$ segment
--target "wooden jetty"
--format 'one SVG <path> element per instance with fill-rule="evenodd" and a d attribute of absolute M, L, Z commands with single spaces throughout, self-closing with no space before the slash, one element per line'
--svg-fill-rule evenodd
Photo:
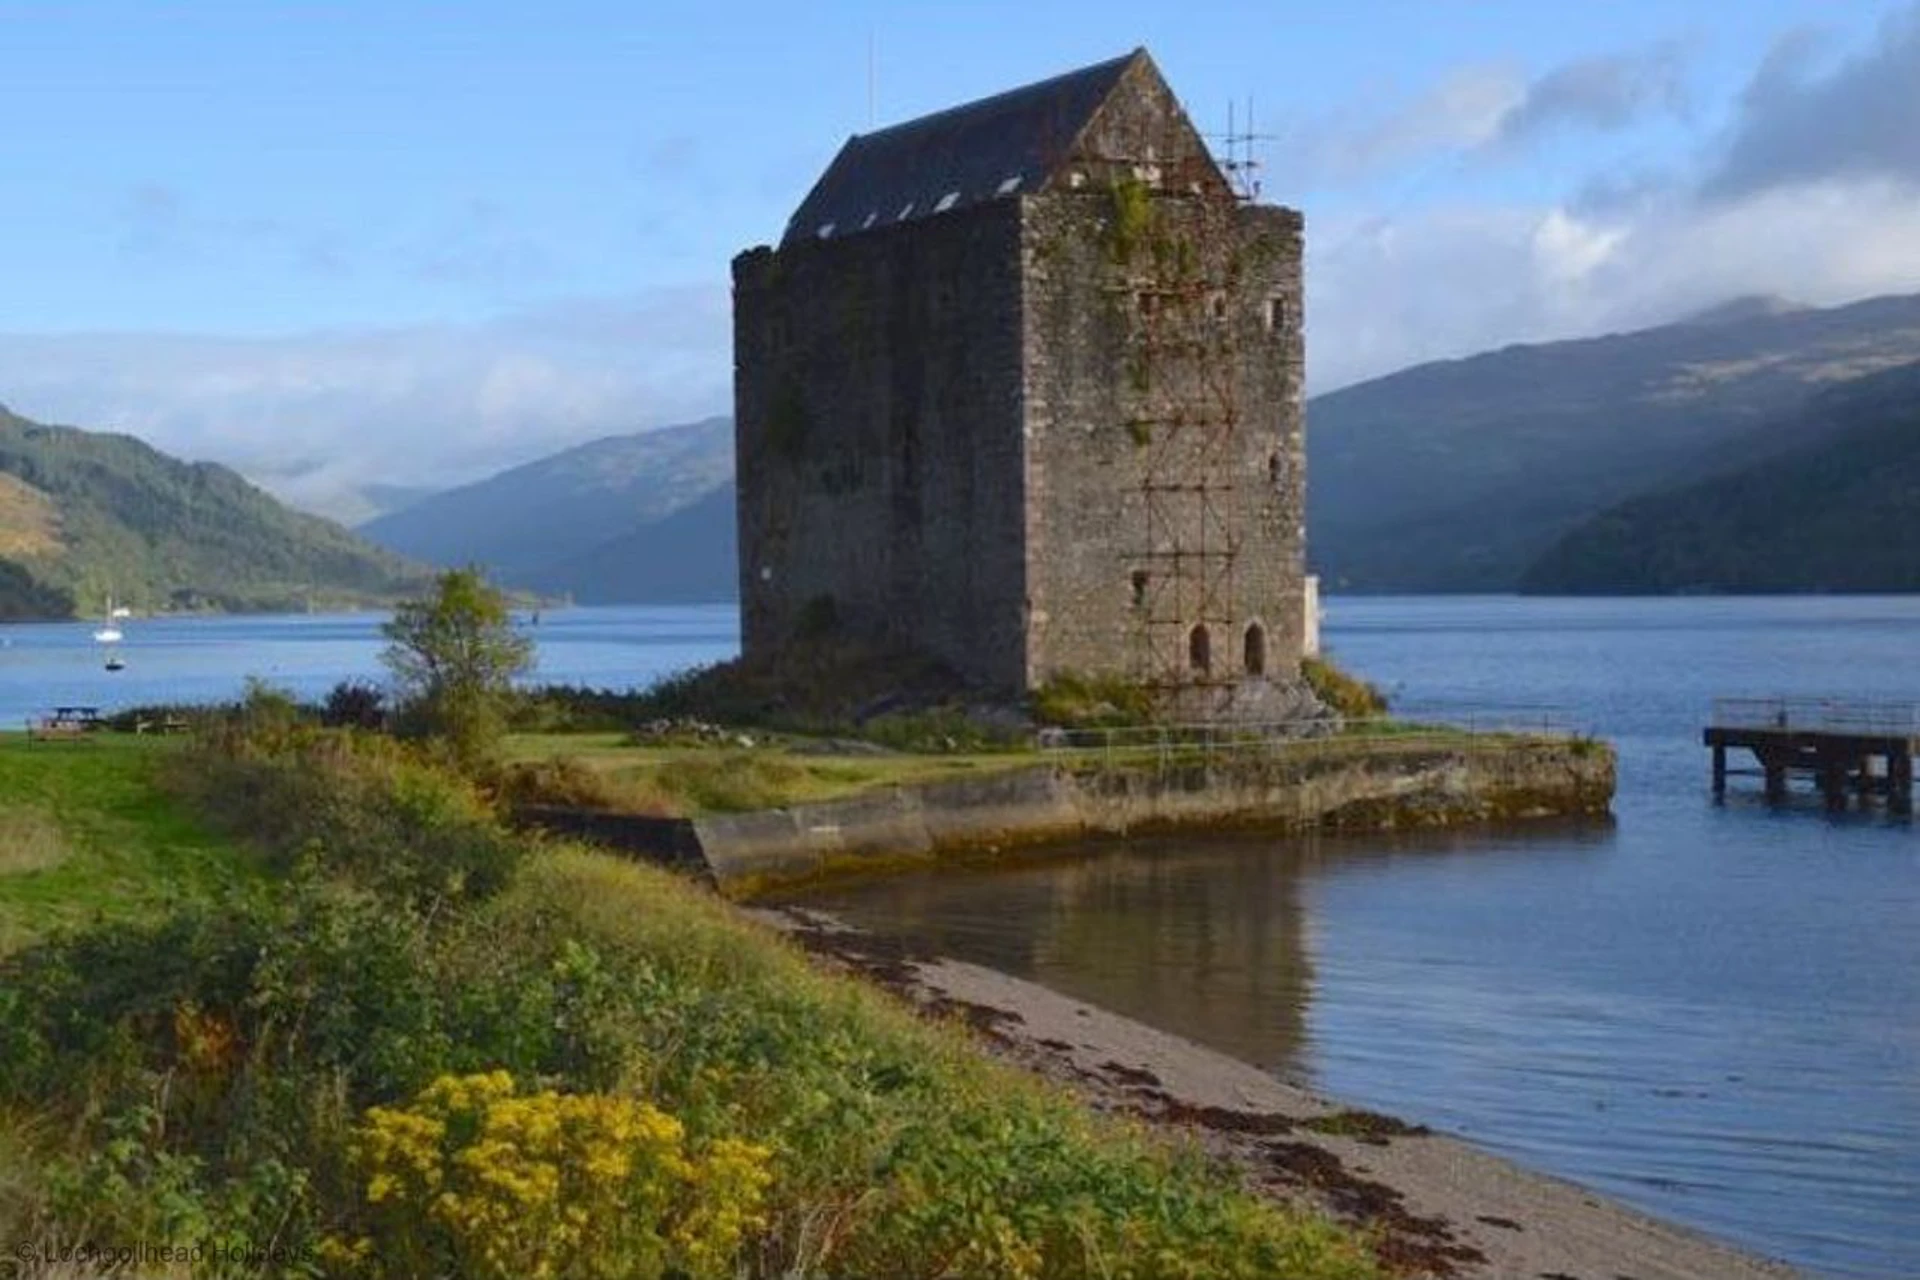
<path fill-rule="evenodd" d="M 1912 815 L 1914 756 L 1920 748 L 1920 703 L 1863 703 L 1816 699 L 1716 699 L 1703 743 L 1711 749 L 1714 798 L 1724 797 L 1728 775 L 1762 776 L 1768 800 L 1785 799 L 1790 772 L 1811 774 L 1830 809 L 1845 809 L 1851 796 L 1885 798 L 1890 812 Z M 1728 768 L 1729 748 L 1750 750 L 1759 768 L 1737 770 Z"/>

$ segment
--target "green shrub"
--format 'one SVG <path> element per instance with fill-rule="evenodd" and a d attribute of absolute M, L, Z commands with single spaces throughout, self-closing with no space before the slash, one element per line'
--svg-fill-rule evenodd
<path fill-rule="evenodd" d="M 392 740 L 374 735 L 245 722 L 220 724 L 174 765 L 171 784 L 234 836 L 260 847 L 283 872 L 308 864 L 414 906 L 427 906 L 439 900 L 483 897 L 502 888 L 522 854 L 525 842 L 506 829 L 474 785 Z"/>
<path fill-rule="evenodd" d="M 1365 718 L 1383 715 L 1388 711 L 1388 700 L 1385 694 L 1374 685 L 1350 675 L 1323 658 L 1311 657 L 1302 660 L 1301 674 L 1320 701 L 1337 713 L 1350 718 Z"/>
<path fill-rule="evenodd" d="M 1032 695 L 1033 714 L 1044 725 L 1067 728 L 1125 727 L 1152 723 L 1156 717 L 1156 700 L 1152 690 L 1140 682 L 1117 676 L 1065 672 L 1052 674 Z"/>
<path fill-rule="evenodd" d="M 516 732 L 531 733 L 584 732 L 615 732 L 630 729 L 644 722 L 646 718 L 644 695 L 637 690 L 619 691 L 567 685 L 543 685 L 520 691 L 509 708 L 509 726 Z"/>
<path fill-rule="evenodd" d="M 348 680 L 339 682 L 329 692 L 320 710 L 320 722 L 328 727 L 376 731 L 385 728 L 387 717 L 384 689 L 365 681 Z"/>
<path fill-rule="evenodd" d="M 190 907 L 155 925 L 96 929 L 30 948 L 8 958 L 0 975 L 0 1097 L 56 1098 L 76 1087 L 138 1078 L 138 1073 L 196 1070 L 185 1016 L 198 1028 L 219 1024 L 232 1049 L 220 1056 L 226 1068 L 246 1060 L 255 1070 L 337 1071 L 358 1091 L 385 1096 L 420 1084 L 446 1057 L 446 1037 L 436 1034 L 434 979 L 427 934 L 420 921 L 361 894 L 306 883 Z"/>

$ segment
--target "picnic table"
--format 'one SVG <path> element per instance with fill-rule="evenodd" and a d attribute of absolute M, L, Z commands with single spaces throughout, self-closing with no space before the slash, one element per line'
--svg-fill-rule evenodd
<path fill-rule="evenodd" d="M 48 739 L 71 738 L 104 728 L 106 723 L 97 706 L 72 705 L 55 707 L 51 714 L 28 724 L 29 739 Z"/>

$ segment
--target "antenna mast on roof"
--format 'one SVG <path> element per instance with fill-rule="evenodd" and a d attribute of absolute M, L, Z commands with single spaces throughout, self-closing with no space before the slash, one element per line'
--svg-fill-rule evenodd
<path fill-rule="evenodd" d="M 876 127 L 877 107 L 877 54 L 876 49 L 877 37 L 871 28 L 869 34 L 867 56 L 867 128 L 870 133 Z"/>
<path fill-rule="evenodd" d="M 1230 185 L 1241 200 L 1249 202 L 1256 201 L 1261 193 L 1260 171 L 1263 165 L 1255 153 L 1256 143 L 1273 141 L 1273 136 L 1254 132 L 1253 98 L 1247 99 L 1244 132 L 1237 124 L 1235 102 L 1229 100 L 1227 129 L 1223 135 L 1213 135 L 1212 140 L 1220 143 L 1225 151 L 1220 163 Z"/>

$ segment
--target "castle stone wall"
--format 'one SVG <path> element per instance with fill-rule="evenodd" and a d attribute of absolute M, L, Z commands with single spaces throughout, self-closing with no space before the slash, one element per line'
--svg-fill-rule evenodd
<path fill-rule="evenodd" d="M 1290 681 L 1303 644 L 1304 461 L 1299 216 L 1291 211 L 1142 186 L 1124 198 L 1111 189 L 1046 195 L 1025 202 L 1028 579 L 1032 602 L 1029 680 L 1065 670 L 1115 672 L 1160 683 L 1231 687 L 1252 673 Z M 1205 670 L 1194 668 L 1195 627 L 1206 628 Z M 1257 673 L 1247 672 L 1249 627 L 1258 628 Z"/>
<path fill-rule="evenodd" d="M 1019 204 L 1006 200 L 888 229 L 744 253 L 734 260 L 737 449 L 743 645 L 748 658 L 773 656 L 794 639 L 826 638 L 925 651 L 986 686 L 1016 691 L 1025 687 L 1025 591 Z"/>

